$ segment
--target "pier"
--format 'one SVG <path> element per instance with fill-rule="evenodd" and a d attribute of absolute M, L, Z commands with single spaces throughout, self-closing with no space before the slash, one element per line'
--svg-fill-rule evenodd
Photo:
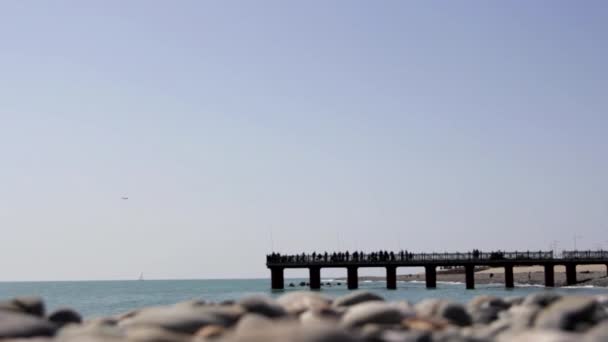
<path fill-rule="evenodd" d="M 397 268 L 402 267 L 424 267 L 426 288 L 435 288 L 437 284 L 437 267 L 461 267 L 464 271 L 466 289 L 475 289 L 475 270 L 479 267 L 504 267 L 505 288 L 514 288 L 513 268 L 519 266 L 544 266 L 545 286 L 550 287 L 555 286 L 554 273 L 554 267 L 558 265 L 566 266 L 566 285 L 573 285 L 577 283 L 577 276 L 576 269 L 577 265 L 605 265 L 608 276 L 608 251 L 564 251 L 559 258 L 550 251 L 503 252 L 482 252 L 478 250 L 466 253 L 413 253 L 405 251 L 393 252 L 384 251 L 369 253 L 357 252 L 319 253 L 292 255 L 283 255 L 276 253 L 267 255 L 266 264 L 271 272 L 271 289 L 284 289 L 284 269 L 309 269 L 309 283 L 311 289 L 321 289 L 321 268 L 345 268 L 347 272 L 347 289 L 358 289 L 358 269 L 364 267 L 384 268 L 386 272 L 386 285 L 388 289 L 397 289 Z"/>

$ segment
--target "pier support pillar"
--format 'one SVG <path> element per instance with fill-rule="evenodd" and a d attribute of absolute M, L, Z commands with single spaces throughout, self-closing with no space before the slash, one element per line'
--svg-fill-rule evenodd
<path fill-rule="evenodd" d="M 566 267 L 566 284 L 569 285 L 573 285 L 577 283 L 576 274 L 576 264 L 567 264 Z"/>
<path fill-rule="evenodd" d="M 425 266 L 425 275 L 426 287 L 429 288 L 436 288 L 436 267 L 434 266 Z"/>
<path fill-rule="evenodd" d="M 504 269 L 505 275 L 505 287 L 508 288 L 513 288 L 514 286 L 514 280 L 513 269 L 513 265 L 505 265 Z"/>
<path fill-rule="evenodd" d="M 474 289 L 475 285 L 474 276 L 474 265 L 465 265 L 466 286 L 466 289 Z"/>
<path fill-rule="evenodd" d="M 310 277 L 309 281 L 311 290 L 312 289 L 320 289 L 321 285 L 320 267 L 310 267 L 309 270 Z"/>
<path fill-rule="evenodd" d="M 606 275 L 608 278 L 608 264 L 606 264 Z"/>
<path fill-rule="evenodd" d="M 387 266 L 386 269 L 387 274 L 386 272 L 387 289 L 396 289 L 397 287 L 396 270 L 396 266 Z"/>
<path fill-rule="evenodd" d="M 545 285 L 547 287 L 553 287 L 555 286 L 554 281 L 554 265 L 544 265 Z"/>
<path fill-rule="evenodd" d="M 358 287 L 358 269 L 359 268 L 355 267 L 350 266 L 352 267 L 347 267 L 347 285 L 348 289 L 357 289 Z"/>
<path fill-rule="evenodd" d="M 277 267 L 273 267 L 275 268 L 271 268 L 271 288 L 274 289 L 284 289 L 284 283 L 283 268 Z"/>

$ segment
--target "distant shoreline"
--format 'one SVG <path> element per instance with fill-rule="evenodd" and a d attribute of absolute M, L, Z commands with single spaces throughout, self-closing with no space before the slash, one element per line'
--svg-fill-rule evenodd
<path fill-rule="evenodd" d="M 605 265 L 591 265 L 577 267 L 577 286 L 581 286 L 608 287 L 608 278 Z M 514 267 L 514 281 L 516 285 L 544 285 L 545 281 L 544 274 L 542 267 Z M 488 284 L 505 284 L 504 268 L 490 268 L 475 272 L 475 284 L 485 285 Z M 437 282 L 445 282 L 464 283 L 465 279 L 464 272 L 451 270 L 446 272 L 440 271 L 437 272 Z M 555 267 L 555 287 L 561 287 L 566 286 L 566 277 L 564 268 L 563 267 Z M 397 281 L 425 281 L 425 274 L 424 272 L 415 274 L 405 274 L 397 275 Z M 359 281 L 371 280 L 372 281 L 383 281 L 387 279 L 383 276 L 359 276 Z M 343 281 L 347 278 L 342 277 L 343 278 L 336 278 Z"/>

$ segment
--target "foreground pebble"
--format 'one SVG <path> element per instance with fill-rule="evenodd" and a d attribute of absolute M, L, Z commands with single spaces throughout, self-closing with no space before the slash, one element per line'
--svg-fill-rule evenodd
<path fill-rule="evenodd" d="M 166 306 L 144 308 L 116 316 L 83 321 L 79 313 L 69 308 L 59 309 L 47 314 L 42 299 L 34 297 L 12 299 L 0 302 L 0 341 L 8 342 L 215 342 L 260 341 L 331 342 L 368 341 L 372 342 L 497 341 L 565 342 L 576 341 L 591 342 L 608 341 L 608 299 L 604 297 L 562 296 L 550 291 L 530 295 L 524 298 L 515 297 L 507 298 L 480 296 L 465 304 L 439 299 L 428 299 L 411 306 L 407 301 L 387 302 L 375 293 L 358 291 L 331 300 L 318 292 L 301 291 L 287 293 L 275 299 L 263 296 L 250 296 L 237 301 L 214 303 L 202 301 L 189 301 Z"/>

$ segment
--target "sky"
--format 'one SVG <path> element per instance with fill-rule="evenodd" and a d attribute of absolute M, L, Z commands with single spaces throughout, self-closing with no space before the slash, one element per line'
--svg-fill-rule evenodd
<path fill-rule="evenodd" d="M 530 250 L 608 248 L 608 3 L 604 1 L 227 1 L 70 1 L 36 2 L 5 0 L 0 7 L 0 281 L 37 280 L 136 279 L 142 271 L 146 279 L 269 277 L 264 256 L 272 250 L 283 253 L 344 250 L 408 250 L 413 251 Z M 289 270 L 286 277 L 300 275 Z"/>

